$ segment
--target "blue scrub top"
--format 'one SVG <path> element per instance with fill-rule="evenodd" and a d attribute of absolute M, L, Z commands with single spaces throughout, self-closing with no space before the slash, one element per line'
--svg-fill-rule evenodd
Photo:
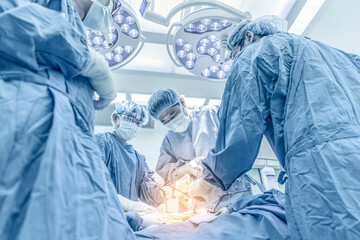
<path fill-rule="evenodd" d="M 101 156 L 93 134 L 94 122 L 93 91 L 86 78 L 79 76 L 89 57 L 85 31 L 81 21 L 70 0 L 40 0 L 36 1 L 14 0 L 0 1 L 0 125 L 2 126 L 0 144 L 0 239 L 113 239 L 123 236 L 127 239 L 134 239 L 133 233 L 127 222 L 119 202 L 109 174 L 101 160 Z"/>
<path fill-rule="evenodd" d="M 276 33 L 256 41 L 239 53 L 234 60 L 231 72 L 226 84 L 219 113 L 220 125 L 216 144 L 203 163 L 206 170 L 204 177 L 209 181 L 227 190 L 234 180 L 250 169 L 258 154 L 262 137 L 266 136 L 274 151 L 290 178 L 286 186 L 287 200 L 287 216 L 292 239 L 313 239 L 317 237 L 324 239 L 360 239 L 360 192 L 354 188 L 359 185 L 358 174 L 360 170 L 360 66 L 359 56 L 355 56 L 304 37 L 285 33 Z"/>
<path fill-rule="evenodd" d="M 157 206 L 163 202 L 164 200 L 162 191 L 152 177 L 154 172 L 150 170 L 143 155 L 139 153 L 129 144 L 124 144 L 116 138 L 115 134 L 109 133 L 95 134 L 97 143 L 102 154 L 102 158 L 109 171 L 117 193 L 125 197 L 134 201 L 140 200 L 153 206 Z"/>

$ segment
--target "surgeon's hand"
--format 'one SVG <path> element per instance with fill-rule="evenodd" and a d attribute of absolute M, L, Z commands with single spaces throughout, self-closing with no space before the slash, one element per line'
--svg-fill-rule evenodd
<path fill-rule="evenodd" d="M 95 110 L 101 110 L 108 106 L 116 97 L 116 93 L 114 91 L 113 95 L 105 96 L 100 96 L 99 100 L 94 100 L 93 102 Z"/>
<path fill-rule="evenodd" d="M 132 211 L 140 213 L 150 213 L 157 212 L 157 210 L 153 207 L 145 203 L 141 202 L 135 202 L 135 204 L 131 207 Z"/>
<path fill-rule="evenodd" d="M 206 181 L 202 179 L 197 179 L 190 184 L 190 188 L 189 195 L 194 198 L 194 197 L 198 196 L 202 196 L 206 195 L 212 190 L 213 186 L 209 183 Z"/>
<path fill-rule="evenodd" d="M 88 61 L 81 74 L 86 77 L 87 77 L 90 84 L 94 90 L 99 96 L 99 100 L 94 101 L 94 108 L 97 110 L 101 110 L 108 106 L 112 100 L 116 98 L 115 84 L 113 78 L 112 73 L 108 65 L 103 56 L 90 47 L 89 50 L 89 57 Z"/>
<path fill-rule="evenodd" d="M 217 216 L 224 213 L 224 214 L 228 214 L 229 213 L 229 209 L 226 207 L 224 207 L 218 210 L 218 211 L 213 214 L 216 216 Z"/>
<path fill-rule="evenodd" d="M 201 165 L 200 163 L 203 158 L 204 160 L 204 157 L 202 156 L 200 157 L 198 157 L 190 161 L 184 165 L 178 168 L 177 171 L 180 176 L 185 176 L 183 175 L 188 174 L 193 177 L 198 178 L 199 174 L 201 171 Z"/>
<path fill-rule="evenodd" d="M 191 162 L 193 163 L 191 164 L 195 164 L 200 167 L 201 166 L 201 162 L 204 158 L 205 160 L 205 156 L 201 156 L 199 157 L 198 157 L 190 161 Z"/>
<path fill-rule="evenodd" d="M 157 212 L 157 210 L 153 207 L 145 203 L 138 201 L 133 201 L 124 197 L 120 195 L 118 195 L 118 200 L 119 198 L 120 203 L 124 210 L 126 212 L 133 211 L 131 212 L 146 213 Z"/>

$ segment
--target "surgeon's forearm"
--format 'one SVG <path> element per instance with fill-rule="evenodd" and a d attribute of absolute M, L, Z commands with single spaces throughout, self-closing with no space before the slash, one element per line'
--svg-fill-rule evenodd
<path fill-rule="evenodd" d="M 254 146 L 251 148 L 247 148 L 235 147 L 238 146 L 246 146 L 243 144 L 233 144 L 225 149 L 221 151 L 215 152 L 215 149 L 212 149 L 209 153 L 206 159 L 202 160 L 203 172 L 202 177 L 207 181 L 219 187 L 223 190 L 229 189 L 234 181 L 239 177 L 251 169 L 252 165 L 256 158 L 260 145 L 261 140 L 256 139 L 257 137 L 253 140 Z"/>
<path fill-rule="evenodd" d="M 118 200 L 119 198 L 120 203 L 123 208 L 125 212 L 131 211 L 138 212 L 156 212 L 157 210 L 153 207 L 149 205 L 142 202 L 137 201 L 133 201 L 126 198 L 120 195 L 118 195 Z"/>
<path fill-rule="evenodd" d="M 114 91 L 115 87 L 112 76 L 112 73 L 103 57 L 93 49 L 89 47 L 89 52 L 90 54 L 89 59 L 85 67 L 82 72 L 82 75 L 89 78 L 89 81 L 94 90 L 101 96 L 110 94 Z"/>
<path fill-rule="evenodd" d="M 90 84 L 94 90 L 99 96 L 99 100 L 94 101 L 94 108 L 97 110 L 101 110 L 108 106 L 112 100 L 116 97 L 115 85 L 111 71 L 102 55 L 101 55 L 91 48 L 89 48 L 89 59 L 85 67 L 82 72 L 83 76 L 87 77 Z"/>
<path fill-rule="evenodd" d="M 156 173 L 160 175 L 164 180 L 165 182 L 169 182 L 173 181 L 173 173 L 178 165 L 178 163 L 163 161 L 165 159 L 160 159 L 159 157 L 158 163 L 156 167 Z"/>
<path fill-rule="evenodd" d="M 203 171 L 201 176 L 203 177 L 201 178 L 215 186 L 220 188 L 224 190 L 225 189 L 225 185 L 223 183 L 216 175 L 206 164 L 202 163 L 202 167 Z"/>
<path fill-rule="evenodd" d="M 135 202 L 126 198 L 121 195 L 118 194 L 118 198 L 120 202 L 121 206 L 122 206 L 124 211 L 127 212 L 131 210 L 131 207 L 134 203 Z"/>

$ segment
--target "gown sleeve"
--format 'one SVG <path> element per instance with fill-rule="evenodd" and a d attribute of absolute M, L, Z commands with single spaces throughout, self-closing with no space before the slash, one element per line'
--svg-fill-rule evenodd
<path fill-rule="evenodd" d="M 0 25 L 0 56 L 32 71 L 40 71 L 49 68 L 57 70 L 64 74 L 65 78 L 72 78 L 80 74 L 82 69 L 88 60 L 89 56 L 85 32 L 80 19 L 77 14 L 73 14 L 71 21 L 66 18 L 66 14 L 60 11 L 52 10 L 35 3 L 31 3 L 23 1 L 15 1 L 19 3 L 6 14 L 0 14 L 0 22 L 5 23 Z"/>
<path fill-rule="evenodd" d="M 158 183 L 156 183 L 153 177 L 154 173 L 155 172 L 151 171 L 146 162 L 145 157 L 141 155 L 143 165 L 142 163 L 143 168 L 142 173 L 143 171 L 143 177 L 140 186 L 140 200 L 152 206 L 156 207 L 162 203 L 163 203 L 164 199 L 164 194 L 161 189 Z"/>
<path fill-rule="evenodd" d="M 109 149 L 107 148 L 109 145 L 105 139 L 107 137 L 103 134 L 95 134 L 95 139 L 99 148 L 101 153 L 101 157 L 106 166 L 108 166 L 109 162 L 109 159 L 107 157 L 109 154 Z"/>
<path fill-rule="evenodd" d="M 194 117 L 193 122 L 193 128 L 192 139 L 195 153 L 196 157 L 202 156 L 206 157 L 210 149 L 212 149 L 215 145 L 216 138 L 218 133 L 219 124 L 219 120 L 217 114 L 218 107 L 212 106 L 207 106 L 200 112 L 198 116 Z"/>
<path fill-rule="evenodd" d="M 160 154 L 156 167 L 156 173 L 160 175 L 164 180 L 164 182 L 169 182 L 170 184 L 173 179 L 172 180 L 173 173 L 179 165 L 178 160 L 173 156 L 171 148 L 170 143 L 167 136 L 165 136 L 165 137 L 160 148 Z"/>

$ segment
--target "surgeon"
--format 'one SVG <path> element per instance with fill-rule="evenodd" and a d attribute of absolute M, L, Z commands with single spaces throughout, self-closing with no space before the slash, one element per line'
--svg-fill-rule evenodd
<path fill-rule="evenodd" d="M 205 157 L 209 150 L 214 147 L 219 125 L 217 114 L 218 107 L 214 106 L 206 106 L 193 110 L 186 108 L 185 99 L 180 97 L 176 91 L 168 88 L 160 88 L 152 94 L 148 102 L 148 111 L 150 116 L 159 121 L 169 129 L 162 143 L 160 150 L 160 155 L 156 167 L 156 171 L 164 180 L 169 185 L 186 174 L 188 174 L 195 180 L 191 186 L 190 191 L 191 196 L 196 196 L 203 197 L 205 201 L 204 206 L 211 208 L 222 207 L 233 201 L 235 199 L 251 195 L 251 187 L 249 182 L 245 176 L 238 178 L 231 188 L 226 192 L 198 178 L 200 173 L 201 160 Z"/>
<path fill-rule="evenodd" d="M 164 202 L 164 194 L 162 190 L 152 177 L 154 172 L 149 169 L 144 156 L 136 151 L 128 141 L 136 138 L 138 132 L 142 125 L 146 124 L 148 120 L 148 114 L 145 108 L 129 100 L 116 102 L 116 110 L 111 114 L 111 119 L 114 131 L 105 133 L 95 134 L 96 140 L 101 152 L 103 160 L 109 170 L 111 177 L 116 189 L 117 193 L 128 199 L 135 201 L 140 200 L 155 207 Z"/>
<path fill-rule="evenodd" d="M 308 38 L 283 32 L 284 20 L 273 17 L 256 20 L 245 20 L 233 29 L 228 38 L 228 47 L 234 60 L 231 73 L 226 84 L 219 113 L 220 127 L 215 147 L 202 162 L 204 169 L 204 178 L 225 190 L 229 188 L 235 180 L 251 168 L 258 153 L 262 137 L 266 136 L 289 178 L 286 187 L 286 211 L 291 239 L 360 239 L 360 197 L 358 172 L 360 172 L 360 66 L 357 57 Z"/>
<path fill-rule="evenodd" d="M 2 127 L 0 137 L 0 239 L 115 239 L 122 235 L 124 239 L 134 239 L 134 235 L 126 221 L 109 174 L 103 162 L 93 134 L 94 118 L 94 109 L 102 109 L 115 98 L 114 84 L 111 72 L 103 58 L 93 50 L 88 48 L 83 20 L 90 23 L 89 28 L 101 30 L 106 28 L 113 9 L 120 6 L 108 1 L 32 0 L 8 0 L 0 2 L 0 123 Z M 100 96 L 98 100 L 93 101 L 94 90 Z"/>

